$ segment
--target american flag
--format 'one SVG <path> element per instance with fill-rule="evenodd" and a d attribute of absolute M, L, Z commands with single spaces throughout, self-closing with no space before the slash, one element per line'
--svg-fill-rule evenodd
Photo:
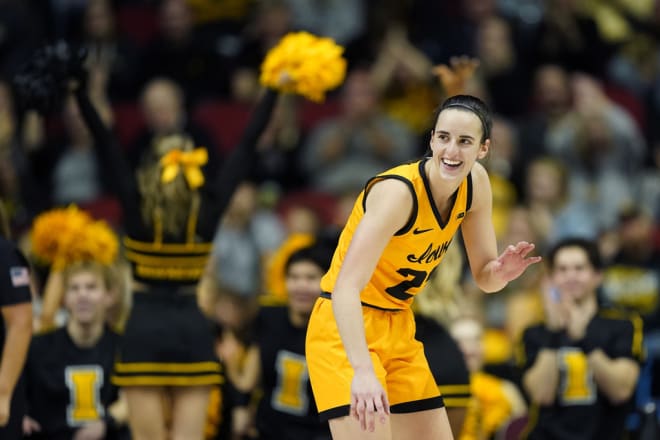
<path fill-rule="evenodd" d="M 16 287 L 27 286 L 30 284 L 30 280 L 28 268 L 23 266 L 16 266 L 9 269 L 11 281 L 13 286 Z"/>

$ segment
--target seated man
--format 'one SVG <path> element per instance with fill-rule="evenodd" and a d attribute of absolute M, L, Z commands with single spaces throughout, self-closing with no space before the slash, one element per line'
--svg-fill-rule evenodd
<path fill-rule="evenodd" d="M 34 337 L 28 355 L 26 370 L 28 413 L 23 422 L 24 434 L 31 439 L 63 440 L 72 438 L 105 439 L 118 438 L 120 430 L 117 420 L 121 412 L 119 403 L 112 411 L 109 406 L 118 401 L 118 388 L 110 382 L 119 336 L 106 326 L 106 310 L 112 298 L 109 290 L 115 286 L 114 273 L 108 267 L 93 263 L 74 263 L 64 271 L 64 303 L 69 316 L 66 326 Z"/>
<path fill-rule="evenodd" d="M 546 299 L 546 323 L 527 328 L 523 335 L 522 365 L 523 369 L 523 385 L 531 400 L 529 423 L 525 431 L 530 439 L 595 439 L 602 440 L 623 438 L 625 419 L 633 405 L 632 397 L 638 380 L 642 353 L 642 326 L 640 317 L 609 309 L 598 309 L 597 290 L 602 280 L 601 261 L 596 243 L 582 239 L 564 239 L 551 249 L 546 260 L 549 270 L 549 287 Z"/>

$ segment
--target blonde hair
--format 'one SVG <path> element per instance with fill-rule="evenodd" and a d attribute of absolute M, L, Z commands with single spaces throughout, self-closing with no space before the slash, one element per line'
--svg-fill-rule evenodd
<path fill-rule="evenodd" d="M 63 278 L 62 276 L 63 287 L 65 291 L 71 278 L 75 275 L 82 272 L 90 272 L 95 274 L 101 279 L 106 290 L 109 290 L 115 287 L 115 273 L 112 267 L 95 261 L 87 260 L 83 261 L 77 261 L 66 266 L 63 270 Z"/>
<path fill-rule="evenodd" d="M 106 320 L 109 326 L 117 331 L 122 331 L 128 318 L 132 301 L 130 286 L 129 266 L 125 262 L 120 262 L 113 265 L 108 265 L 93 261 L 80 261 L 67 265 L 62 272 L 62 290 L 66 291 L 69 281 L 73 276 L 82 272 L 91 273 L 95 274 L 102 281 L 107 293 L 116 295 L 117 301 L 112 304 L 106 312 Z"/>
<path fill-rule="evenodd" d="M 197 192 L 190 189 L 183 174 L 179 173 L 171 182 L 165 183 L 161 182 L 162 167 L 160 163 L 160 158 L 170 151 L 177 149 L 184 151 L 191 151 L 194 145 L 191 139 L 184 135 L 168 135 L 155 138 L 149 156 L 137 170 L 137 177 L 138 185 L 141 196 L 141 215 L 146 225 L 153 225 L 155 231 L 161 231 L 171 235 L 178 236 L 185 230 L 186 223 L 192 210 L 199 207 L 199 196 Z"/>
<path fill-rule="evenodd" d="M 417 295 L 413 304 L 414 309 L 417 314 L 434 319 L 442 324 L 446 325 L 464 313 L 463 308 L 467 305 L 460 282 L 464 266 L 463 255 L 459 247 L 452 242 L 445 254 L 443 259 L 422 291 Z"/>

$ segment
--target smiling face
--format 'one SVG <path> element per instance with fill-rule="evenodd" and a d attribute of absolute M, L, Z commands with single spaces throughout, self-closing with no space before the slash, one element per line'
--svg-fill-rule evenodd
<path fill-rule="evenodd" d="M 306 260 L 300 260 L 290 265 L 286 274 L 286 284 L 288 295 L 290 311 L 294 313 L 303 316 L 309 316 L 316 300 L 320 294 L 320 282 L 325 272 L 322 268 L 312 261 Z"/>
<path fill-rule="evenodd" d="M 484 158 L 488 151 L 490 144 L 490 138 L 481 143 L 483 135 L 483 128 L 480 118 L 474 113 L 466 109 L 450 108 L 444 110 L 439 114 L 431 138 L 430 145 L 433 155 L 433 162 L 443 179 L 462 180 L 470 171 L 476 160 Z"/>
<path fill-rule="evenodd" d="M 553 266 L 551 273 L 552 280 L 559 290 L 561 296 L 579 302 L 591 296 L 595 297 L 597 288 L 601 281 L 602 277 L 601 272 L 592 265 L 589 259 L 587 252 L 579 246 L 567 246 L 557 251 L 554 257 Z"/>
<path fill-rule="evenodd" d="M 103 321 L 111 298 L 103 279 L 102 274 L 92 270 L 80 270 L 68 275 L 65 285 L 65 305 L 70 314 L 71 318 L 80 324 L 85 325 L 89 325 Z"/>

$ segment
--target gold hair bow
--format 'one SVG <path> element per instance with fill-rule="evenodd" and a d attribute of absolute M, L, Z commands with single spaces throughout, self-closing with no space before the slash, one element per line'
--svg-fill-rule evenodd
<path fill-rule="evenodd" d="M 179 149 L 171 150 L 161 158 L 160 163 L 162 167 L 161 180 L 163 184 L 171 182 L 182 172 L 190 188 L 194 189 L 198 188 L 204 184 L 204 176 L 200 168 L 208 162 L 208 153 L 206 148 L 200 147 L 188 152 L 185 152 Z"/>

